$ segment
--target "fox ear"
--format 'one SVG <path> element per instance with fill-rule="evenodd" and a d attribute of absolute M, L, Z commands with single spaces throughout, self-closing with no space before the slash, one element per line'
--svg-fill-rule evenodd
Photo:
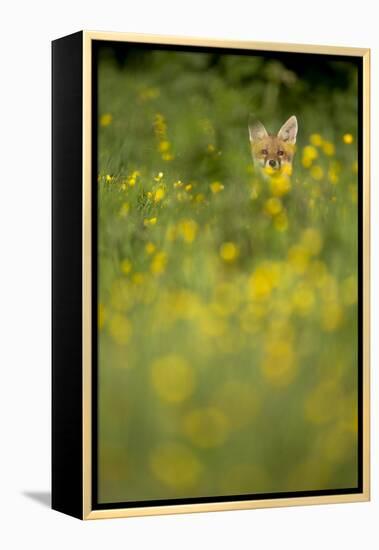
<path fill-rule="evenodd" d="M 293 115 L 286 121 L 280 129 L 277 135 L 279 139 L 281 139 L 290 143 L 295 144 L 296 142 L 296 138 L 298 130 L 298 125 L 296 116 Z"/>
<path fill-rule="evenodd" d="M 253 142 L 262 139 L 268 136 L 268 134 L 265 128 L 262 123 L 258 120 L 251 116 L 249 118 L 249 125 L 248 123 L 250 142 Z"/>

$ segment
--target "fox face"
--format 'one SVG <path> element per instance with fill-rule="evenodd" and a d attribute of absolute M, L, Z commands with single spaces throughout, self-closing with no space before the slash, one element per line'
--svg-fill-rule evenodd
<path fill-rule="evenodd" d="M 252 119 L 249 124 L 249 133 L 252 155 L 255 164 L 262 168 L 268 168 L 275 171 L 280 171 L 284 169 L 291 169 L 293 157 L 295 153 L 295 146 L 298 127 L 296 116 L 291 116 L 283 125 L 280 129 L 277 135 L 269 134 L 261 122 Z"/>

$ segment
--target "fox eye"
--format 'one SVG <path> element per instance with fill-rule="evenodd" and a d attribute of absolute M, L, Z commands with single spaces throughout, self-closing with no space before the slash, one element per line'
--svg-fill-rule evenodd
<path fill-rule="evenodd" d="M 284 155 L 284 151 L 282 150 L 278 150 L 278 156 L 283 156 Z"/>
<path fill-rule="evenodd" d="M 262 155 L 267 155 L 268 154 L 268 150 L 266 149 L 262 149 L 261 152 Z"/>

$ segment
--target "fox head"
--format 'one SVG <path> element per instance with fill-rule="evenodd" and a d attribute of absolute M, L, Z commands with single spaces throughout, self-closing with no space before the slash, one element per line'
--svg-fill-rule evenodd
<path fill-rule="evenodd" d="M 275 171 L 279 171 L 285 168 L 291 168 L 293 158 L 295 151 L 295 146 L 298 127 L 296 116 L 293 115 L 284 123 L 277 134 L 269 134 L 261 122 L 254 120 L 250 120 L 249 125 L 249 134 L 252 154 L 254 163 L 262 168 L 269 168 Z"/>

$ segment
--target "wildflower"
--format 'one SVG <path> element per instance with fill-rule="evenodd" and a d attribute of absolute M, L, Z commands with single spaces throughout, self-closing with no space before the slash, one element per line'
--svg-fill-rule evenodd
<path fill-rule="evenodd" d="M 196 194 L 195 198 L 195 202 L 199 204 L 203 203 L 205 201 L 205 197 L 204 194 L 200 193 Z"/>
<path fill-rule="evenodd" d="M 167 127 L 164 116 L 160 113 L 156 113 L 153 124 L 154 130 L 158 138 L 164 138 L 166 134 L 167 130 Z"/>
<path fill-rule="evenodd" d="M 159 172 L 154 178 L 155 181 L 160 182 L 164 176 L 163 172 Z"/>
<path fill-rule="evenodd" d="M 101 115 L 100 120 L 100 125 L 101 127 L 105 127 L 109 126 L 112 122 L 113 118 L 112 114 L 108 113 L 104 113 L 106 114 Z"/>
<path fill-rule="evenodd" d="M 109 183 L 114 179 L 113 176 L 112 176 L 108 174 L 105 177 L 106 182 Z"/>
<path fill-rule="evenodd" d="M 319 134 L 315 133 L 310 136 L 310 140 L 311 145 L 318 147 L 319 147 L 322 145 L 323 141 L 322 136 Z"/>
<path fill-rule="evenodd" d="M 272 216 L 274 216 L 280 213 L 282 209 L 282 203 L 280 199 L 276 197 L 272 197 L 266 201 L 265 206 L 264 208 L 266 213 Z"/>
<path fill-rule="evenodd" d="M 315 159 L 318 158 L 318 151 L 315 147 L 311 145 L 308 145 L 303 148 L 302 155 L 302 163 L 304 167 L 309 168 L 312 164 Z"/>
<path fill-rule="evenodd" d="M 167 153 L 162 154 L 162 159 L 165 161 L 169 161 L 173 160 L 174 156 L 173 154 L 167 152 Z"/>
<path fill-rule="evenodd" d="M 151 226 L 156 225 L 157 221 L 157 217 L 153 217 L 149 219 L 148 218 L 144 219 L 144 225 L 147 226 Z"/>
<path fill-rule="evenodd" d="M 287 194 L 291 189 L 291 183 L 289 178 L 285 176 L 278 176 L 280 177 L 271 178 L 270 183 L 270 188 L 273 195 L 276 196 L 280 197 Z"/>
<path fill-rule="evenodd" d="M 174 188 L 178 188 L 182 187 L 183 183 L 182 184 L 181 180 L 177 180 L 177 181 L 173 183 Z"/>
<path fill-rule="evenodd" d="M 124 274 L 128 274 L 131 272 L 132 268 L 132 264 L 130 260 L 128 259 L 123 259 L 120 265 L 121 270 Z"/>
<path fill-rule="evenodd" d="M 195 385 L 195 375 L 193 369 L 183 357 L 177 355 L 172 354 L 158 358 L 151 364 L 151 379 L 154 389 L 159 397 L 164 401 L 171 403 L 179 403 L 187 399 L 193 392 Z"/>
<path fill-rule="evenodd" d="M 150 467 L 155 477 L 161 482 L 170 488 L 176 490 L 184 490 L 193 486 L 197 481 L 200 475 L 202 468 L 201 464 L 191 449 L 181 444 L 175 443 L 166 443 L 152 452 L 150 459 Z"/>
<path fill-rule="evenodd" d="M 195 240 L 197 233 L 198 229 L 198 225 L 197 224 L 194 220 L 190 219 L 184 219 L 179 223 L 178 228 L 185 242 L 190 243 L 191 243 Z"/>
<path fill-rule="evenodd" d="M 170 142 L 168 140 L 164 140 L 159 142 L 159 151 L 162 153 L 168 152 L 170 150 L 171 146 Z"/>
<path fill-rule="evenodd" d="M 127 343 L 130 337 L 131 331 L 131 324 L 125 316 L 121 314 L 115 314 L 111 319 L 109 323 L 109 330 L 110 334 L 115 342 L 120 345 L 123 345 Z"/>
<path fill-rule="evenodd" d="M 343 135 L 343 142 L 346 144 L 352 144 L 354 140 L 353 135 L 349 133 L 347 133 Z"/>
<path fill-rule="evenodd" d="M 137 179 L 140 175 L 140 172 L 138 171 L 133 171 L 127 179 L 127 183 L 130 187 L 134 187 L 136 183 Z"/>
<path fill-rule="evenodd" d="M 275 287 L 279 284 L 280 276 L 280 265 L 274 262 L 264 262 L 259 266 L 258 266 L 248 280 L 248 290 L 250 298 L 257 300 L 263 300 L 269 297 L 274 287 Z"/>
<path fill-rule="evenodd" d="M 159 202 L 163 199 L 165 195 L 165 192 L 164 188 L 160 187 L 155 191 L 154 196 L 154 202 Z"/>
<path fill-rule="evenodd" d="M 214 407 L 206 407 L 204 408 L 196 409 L 190 412 L 185 416 L 183 424 L 184 432 L 194 445 L 203 448 L 210 448 L 222 445 L 229 435 L 229 423 L 227 418 L 222 411 Z"/>
<path fill-rule="evenodd" d="M 145 249 L 146 253 L 150 255 L 154 253 L 156 249 L 156 247 L 152 242 L 148 242 L 145 246 Z"/>
<path fill-rule="evenodd" d="M 188 184 L 185 186 L 185 190 L 188 192 L 190 192 L 192 189 L 192 184 Z"/>
<path fill-rule="evenodd" d="M 162 252 L 157 252 L 159 253 L 156 253 L 152 260 L 150 267 L 152 273 L 156 275 L 158 275 L 162 274 L 165 270 L 167 262 L 167 257 L 166 253 Z"/>
<path fill-rule="evenodd" d="M 232 242 L 226 242 L 221 245 L 219 253 L 220 253 L 220 256 L 225 262 L 230 263 L 234 262 L 238 257 L 239 255 L 239 250 L 236 244 Z"/>
<path fill-rule="evenodd" d="M 224 189 L 224 185 L 218 181 L 217 181 L 210 183 L 210 188 L 213 194 L 216 194 L 220 192 Z"/>
<path fill-rule="evenodd" d="M 304 316 L 308 315 L 313 308 L 315 304 L 315 296 L 313 291 L 309 286 L 304 284 L 300 284 L 295 290 L 292 296 L 292 302 L 295 310 L 299 315 Z"/>
<path fill-rule="evenodd" d="M 333 143 L 328 141 L 325 141 L 323 144 L 322 148 L 324 153 L 328 156 L 333 156 L 335 153 L 335 147 Z"/>

